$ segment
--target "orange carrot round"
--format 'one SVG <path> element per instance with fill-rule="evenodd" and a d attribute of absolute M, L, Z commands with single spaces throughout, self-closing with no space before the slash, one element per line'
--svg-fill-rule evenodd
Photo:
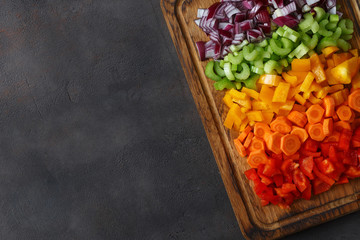
<path fill-rule="evenodd" d="M 243 144 L 245 148 L 248 148 L 249 147 L 251 142 L 254 135 L 253 132 L 250 132 L 246 138 L 244 144 Z"/>
<path fill-rule="evenodd" d="M 286 134 L 290 132 L 291 131 L 291 127 L 292 125 L 290 121 L 284 116 L 279 116 L 281 117 L 277 117 L 270 125 L 272 131 L 274 132 L 278 132 L 284 134 Z"/>
<path fill-rule="evenodd" d="M 255 136 L 252 140 L 250 145 L 248 149 L 249 149 L 250 153 L 251 152 L 259 150 L 264 150 L 265 152 L 265 145 L 264 140 Z"/>
<path fill-rule="evenodd" d="M 323 99 L 323 103 L 325 110 L 325 117 L 331 117 L 335 115 L 335 101 L 333 97 L 328 95 L 329 96 L 327 96 Z"/>
<path fill-rule="evenodd" d="M 341 121 L 349 121 L 351 119 L 352 115 L 352 110 L 347 106 L 343 105 L 337 108 L 336 113 Z"/>
<path fill-rule="evenodd" d="M 344 129 L 346 129 L 351 130 L 351 126 L 348 122 L 342 121 L 338 121 L 334 123 L 333 131 L 343 132 L 341 131 Z"/>
<path fill-rule="evenodd" d="M 300 149 L 301 145 L 301 143 L 297 135 L 289 134 L 287 134 L 281 138 L 280 148 L 285 155 L 289 156 L 294 154 Z"/>
<path fill-rule="evenodd" d="M 239 141 L 243 143 L 245 140 L 247 136 L 252 130 L 253 129 L 249 126 L 248 126 L 243 130 L 245 131 L 241 132 L 239 136 L 238 135 L 238 139 L 241 140 Z"/>
<path fill-rule="evenodd" d="M 291 134 L 298 136 L 299 140 L 303 143 L 306 141 L 309 136 L 308 135 L 307 131 L 303 128 L 298 127 L 294 126 L 292 128 Z"/>
<path fill-rule="evenodd" d="M 348 100 L 349 106 L 353 109 L 358 112 L 360 112 L 360 89 L 358 89 L 354 91 L 349 95 Z"/>
<path fill-rule="evenodd" d="M 309 124 L 307 127 L 308 133 L 310 137 L 311 138 L 316 141 L 323 141 L 326 136 L 325 135 L 323 131 L 323 125 L 320 123 L 316 123 L 318 124 Z"/>
<path fill-rule="evenodd" d="M 260 164 L 266 164 L 268 163 L 268 159 L 266 153 L 262 150 L 257 150 L 259 151 L 254 151 L 250 153 L 247 159 L 248 164 L 253 168 L 257 168 Z"/>
<path fill-rule="evenodd" d="M 256 137 L 264 139 L 265 135 L 270 132 L 270 127 L 265 123 L 257 122 L 254 127 L 254 134 Z"/>
<path fill-rule="evenodd" d="M 242 143 L 241 143 L 239 139 L 234 139 L 234 144 L 236 149 L 241 157 L 246 157 L 247 153 L 245 148 Z"/>
<path fill-rule="evenodd" d="M 340 138 L 340 132 L 336 131 L 333 131 L 332 134 L 325 139 L 325 142 L 339 142 Z"/>
<path fill-rule="evenodd" d="M 330 136 L 332 134 L 333 130 L 333 119 L 331 118 L 326 118 L 325 120 L 324 118 L 323 125 L 323 131 L 325 136 Z"/>
<path fill-rule="evenodd" d="M 266 145 L 268 149 L 276 154 L 281 154 L 282 152 L 280 148 L 281 137 L 284 135 L 279 132 L 275 132 L 270 134 L 266 140 Z"/>
<path fill-rule="evenodd" d="M 287 117 L 291 122 L 300 127 L 304 127 L 306 125 L 307 121 L 307 119 L 306 115 L 300 112 L 296 111 L 292 111 L 292 113 L 291 111 Z"/>
<path fill-rule="evenodd" d="M 316 104 L 311 106 L 310 106 L 306 112 L 307 118 L 308 118 L 308 122 L 311 124 L 319 123 L 321 120 L 325 112 L 325 111 L 320 105 Z"/>

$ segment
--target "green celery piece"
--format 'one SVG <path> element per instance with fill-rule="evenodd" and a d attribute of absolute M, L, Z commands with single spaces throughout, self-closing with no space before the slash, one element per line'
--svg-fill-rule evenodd
<path fill-rule="evenodd" d="M 268 45 L 265 50 L 267 52 L 271 54 L 269 55 L 273 54 L 273 52 L 270 45 Z"/>
<path fill-rule="evenodd" d="M 346 41 L 340 38 L 340 39 L 337 40 L 337 46 L 345 52 L 346 52 L 351 49 L 351 45 Z"/>
<path fill-rule="evenodd" d="M 233 89 L 235 88 L 235 84 L 232 82 L 228 80 L 230 79 L 224 78 L 219 81 L 215 82 L 214 85 L 215 89 L 220 91 L 226 89 Z"/>
<path fill-rule="evenodd" d="M 237 52 L 241 50 L 244 46 L 248 45 L 250 43 L 246 40 L 245 40 L 241 42 L 241 44 L 235 46 L 235 45 L 230 46 L 230 50 L 233 52 Z"/>
<path fill-rule="evenodd" d="M 258 58 L 261 54 L 259 51 L 259 48 L 255 48 L 253 43 L 248 45 L 243 48 L 243 53 L 245 60 L 249 61 L 253 61 Z"/>
<path fill-rule="evenodd" d="M 310 57 L 317 52 L 313 51 L 315 50 L 310 50 L 308 53 L 308 54 Z"/>
<path fill-rule="evenodd" d="M 314 34 L 310 41 L 305 43 L 308 43 L 306 44 L 307 46 L 310 50 L 315 49 L 315 48 L 317 45 L 319 41 L 320 36 L 317 32 L 317 34 Z"/>
<path fill-rule="evenodd" d="M 262 57 L 264 59 L 269 59 L 271 57 L 271 53 L 267 51 L 264 51 Z"/>
<path fill-rule="evenodd" d="M 254 61 L 254 65 L 253 63 L 254 66 L 259 68 L 263 68 L 264 66 L 263 60 L 258 60 Z"/>
<path fill-rule="evenodd" d="M 242 88 L 242 83 L 238 82 L 234 82 L 235 87 L 237 90 L 241 90 Z"/>
<path fill-rule="evenodd" d="M 306 32 L 310 30 L 312 25 L 313 25 L 314 21 L 313 17 L 311 13 L 306 13 L 305 15 L 304 13 L 304 18 L 298 25 L 300 29 L 304 32 Z"/>
<path fill-rule="evenodd" d="M 232 81 L 233 80 L 235 80 L 235 78 L 232 72 L 232 70 L 231 63 L 225 63 L 224 66 L 224 71 L 227 78 Z"/>
<path fill-rule="evenodd" d="M 293 47 L 293 45 L 292 41 L 284 37 L 283 36 L 280 40 L 280 41 L 273 39 L 270 40 L 270 46 L 273 52 L 278 55 L 281 56 L 285 56 L 290 53 Z M 281 42 L 283 46 L 284 47 L 279 47 L 279 43 Z"/>
<path fill-rule="evenodd" d="M 220 62 L 216 61 L 215 61 L 214 65 L 214 69 L 216 74 L 221 77 L 225 77 L 225 72 L 224 72 L 223 68 L 221 68 Z"/>
<path fill-rule="evenodd" d="M 333 31 L 337 28 L 338 24 L 337 22 L 330 22 L 324 27 L 328 30 Z"/>
<path fill-rule="evenodd" d="M 283 26 L 285 27 L 283 27 L 285 31 L 285 34 L 284 32 L 283 37 L 285 37 L 293 41 L 294 42 L 296 42 L 300 37 L 301 36 L 300 33 L 297 32 L 285 25 Z"/>
<path fill-rule="evenodd" d="M 283 36 L 285 32 L 284 28 L 283 27 L 279 27 L 276 31 L 275 33 L 279 35 L 279 36 Z M 285 24 L 284 26 L 286 26 Z"/>
<path fill-rule="evenodd" d="M 285 68 L 289 66 L 289 61 L 288 63 L 287 59 L 283 58 L 285 59 L 281 59 L 279 62 L 280 65 Z"/>
<path fill-rule="evenodd" d="M 322 21 L 326 16 L 326 13 L 324 9 L 320 7 L 314 7 L 313 9 L 316 13 L 315 19 L 318 23 Z"/>
<path fill-rule="evenodd" d="M 340 19 L 339 16 L 340 15 L 335 14 L 331 14 L 329 18 L 330 23 L 338 23 Z"/>
<path fill-rule="evenodd" d="M 226 62 L 229 62 L 229 58 L 227 54 L 224 58 L 225 63 Z"/>
<path fill-rule="evenodd" d="M 335 31 L 331 37 L 332 38 L 335 40 L 339 39 L 342 33 L 342 29 L 339 27 L 337 27 Z"/>
<path fill-rule="evenodd" d="M 247 79 L 241 82 L 245 85 L 246 88 L 252 89 L 257 91 L 257 87 L 256 85 L 258 78 L 259 80 L 260 75 L 256 74 L 253 75 Z"/>
<path fill-rule="evenodd" d="M 266 48 L 264 47 L 268 46 L 268 42 L 267 39 L 265 39 L 256 45 L 259 47 Z"/>
<path fill-rule="evenodd" d="M 279 34 L 275 32 L 272 34 L 272 38 L 274 39 L 278 39 L 279 38 Z"/>
<path fill-rule="evenodd" d="M 250 74 L 250 70 L 249 66 L 245 63 L 242 63 L 241 66 L 241 71 L 239 68 L 238 70 L 242 72 L 238 73 L 235 73 L 235 78 L 238 80 L 244 80 L 248 78 L 249 78 Z"/>
<path fill-rule="evenodd" d="M 307 43 L 311 41 L 311 38 L 307 33 L 303 32 L 301 34 L 301 41 Z"/>
<path fill-rule="evenodd" d="M 238 68 L 238 65 L 234 64 L 232 64 L 231 67 L 232 72 L 236 72 Z"/>
<path fill-rule="evenodd" d="M 254 60 L 254 61 L 257 60 L 262 60 L 263 57 L 262 57 L 264 53 L 264 48 L 257 46 L 256 45 L 255 49 L 258 53 L 258 55 Z"/>
<path fill-rule="evenodd" d="M 266 62 L 264 66 L 264 70 L 266 74 L 269 74 L 274 73 L 275 70 L 279 68 L 279 66 L 281 67 L 278 63 L 278 62 L 274 60 L 270 60 Z"/>
<path fill-rule="evenodd" d="M 313 24 L 311 26 L 311 30 L 314 34 L 318 32 L 320 28 L 319 23 L 317 21 L 313 21 Z"/>
<path fill-rule="evenodd" d="M 339 27 L 341 28 L 343 36 L 344 35 L 346 35 L 353 34 L 354 30 L 353 22 L 349 19 L 342 19 L 339 23 Z"/>
<path fill-rule="evenodd" d="M 240 64 L 243 60 L 244 56 L 243 58 L 243 53 L 242 51 L 236 56 L 235 56 L 231 53 L 230 53 L 227 55 L 228 57 L 229 62 L 236 65 Z"/>
<path fill-rule="evenodd" d="M 337 41 L 330 37 L 325 37 L 321 39 L 317 46 L 317 52 L 319 52 L 323 49 L 330 46 L 337 46 Z"/>
<path fill-rule="evenodd" d="M 307 54 L 310 49 L 302 42 L 302 43 L 293 50 L 288 56 L 291 58 L 293 58 L 295 56 L 299 59 L 303 57 L 303 56 Z"/>
<path fill-rule="evenodd" d="M 265 73 L 263 68 L 252 66 L 251 68 L 251 72 L 262 75 L 263 74 Z"/>
<path fill-rule="evenodd" d="M 224 60 L 220 60 L 220 66 L 223 70 L 224 66 L 225 61 Z"/>
<path fill-rule="evenodd" d="M 221 79 L 221 77 L 217 75 L 214 71 L 214 61 L 209 61 L 205 68 L 205 75 L 209 78 L 215 81 L 220 81 Z"/>
<path fill-rule="evenodd" d="M 272 54 L 270 58 L 270 60 L 273 60 L 278 61 L 282 58 L 281 57 L 275 54 Z"/>
<path fill-rule="evenodd" d="M 351 35 L 345 35 L 341 36 L 341 38 L 347 41 L 351 40 L 353 36 L 354 35 L 349 34 Z"/>
<path fill-rule="evenodd" d="M 318 31 L 319 34 L 325 37 L 329 37 L 334 33 L 331 31 L 326 30 L 326 25 L 330 22 L 326 19 L 325 19 L 323 20 L 319 23 L 319 25 L 320 27 Z"/>

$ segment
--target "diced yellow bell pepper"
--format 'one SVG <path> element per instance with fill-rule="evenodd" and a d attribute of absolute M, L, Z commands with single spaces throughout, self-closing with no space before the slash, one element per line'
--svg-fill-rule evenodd
<path fill-rule="evenodd" d="M 254 121 L 250 121 L 249 124 L 249 126 L 254 127 L 254 126 L 256 122 Z"/>
<path fill-rule="evenodd" d="M 328 84 L 331 85 L 340 84 L 340 82 L 333 76 L 331 72 L 331 68 L 329 68 L 325 70 L 325 72 Z"/>
<path fill-rule="evenodd" d="M 315 82 L 313 82 L 310 87 L 310 92 L 317 92 L 321 90 L 322 89 L 321 85 Z"/>
<path fill-rule="evenodd" d="M 296 94 L 300 93 L 300 89 L 301 85 L 300 83 L 299 85 L 293 88 L 290 88 L 288 95 L 288 99 L 290 100 L 293 99 Z"/>
<path fill-rule="evenodd" d="M 274 89 L 269 87 L 270 86 L 264 85 L 262 85 L 262 86 L 259 97 L 260 100 L 263 101 L 269 105 L 271 105 L 273 96 L 274 94 Z"/>
<path fill-rule="evenodd" d="M 244 87 L 243 87 L 241 91 L 242 92 L 246 94 L 250 97 L 256 100 L 260 99 L 259 98 L 259 93 L 256 91 L 255 90 Z"/>
<path fill-rule="evenodd" d="M 238 104 L 233 104 L 230 109 L 228 113 L 224 122 L 224 126 L 228 128 L 228 129 L 232 129 L 234 123 L 239 121 L 242 122 L 242 120 L 246 118 L 246 117 L 245 113 L 242 112 L 240 106 L 236 105 Z"/>
<path fill-rule="evenodd" d="M 228 92 L 229 94 L 233 99 L 234 100 L 244 100 L 248 98 L 246 97 L 248 97 L 246 93 L 240 92 L 234 89 L 232 89 Z"/>
<path fill-rule="evenodd" d="M 290 83 L 280 82 L 278 86 L 276 87 L 272 100 L 272 102 L 279 102 L 283 103 L 286 102 L 287 98 L 290 88 Z"/>
<path fill-rule="evenodd" d="M 284 104 L 282 103 L 277 103 L 273 102 L 270 106 L 270 108 L 274 113 L 278 114 L 281 106 Z"/>
<path fill-rule="evenodd" d="M 282 80 L 280 76 L 276 75 L 264 74 L 262 75 L 261 75 L 257 83 L 270 86 L 278 86 L 281 80 Z"/>
<path fill-rule="evenodd" d="M 332 69 L 331 68 L 331 73 L 338 82 L 345 84 L 350 84 L 351 82 L 351 80 L 356 74 L 359 70 L 358 57 L 354 57 L 348 60 L 347 60 L 339 65 L 338 65 Z"/>
<path fill-rule="evenodd" d="M 306 100 L 310 98 L 311 93 L 310 88 L 309 90 L 304 92 L 302 96 L 305 100 L 306 98 Z"/>
<path fill-rule="evenodd" d="M 261 111 L 250 111 L 246 113 L 247 117 L 251 123 L 252 120 L 253 121 L 260 122 L 264 120 L 263 116 Z"/>
<path fill-rule="evenodd" d="M 304 105 L 306 103 L 306 99 L 304 99 L 301 95 L 297 94 L 294 96 L 294 97 L 296 101 L 302 105 Z"/>
<path fill-rule="evenodd" d="M 232 129 L 235 119 L 234 115 L 229 112 L 226 117 L 226 118 L 224 122 L 224 126 L 229 129 Z"/>
<path fill-rule="evenodd" d="M 313 104 L 317 104 L 321 105 L 323 102 L 323 100 L 317 98 L 312 94 L 310 94 L 309 101 Z"/>
<path fill-rule="evenodd" d="M 243 132 L 247 126 L 249 122 L 249 121 L 246 117 L 241 124 L 240 126 L 240 130 L 238 131 Z"/>
<path fill-rule="evenodd" d="M 360 72 L 358 72 L 354 77 L 352 80 L 352 88 L 355 89 L 359 89 L 360 87 Z"/>
<path fill-rule="evenodd" d="M 297 85 L 298 80 L 296 76 L 292 76 L 284 72 L 282 74 L 283 79 L 287 82 L 290 83 L 291 86 L 294 87 Z"/>
<path fill-rule="evenodd" d="M 255 110 L 267 110 L 269 109 L 269 105 L 266 103 L 262 101 L 252 101 L 252 109 Z"/>
<path fill-rule="evenodd" d="M 272 112 L 264 111 L 262 112 L 264 120 L 262 122 L 269 124 L 271 123 L 274 116 L 274 113 Z"/>
<path fill-rule="evenodd" d="M 251 109 L 251 104 L 250 97 L 246 96 L 246 99 L 233 99 L 233 101 L 239 104 L 239 105 L 249 109 Z"/>
<path fill-rule="evenodd" d="M 309 89 L 312 83 L 315 78 L 314 74 L 311 72 L 309 72 L 305 78 L 303 83 L 302 84 L 300 88 L 300 91 L 304 92 Z"/>
<path fill-rule="evenodd" d="M 280 110 L 286 110 L 290 111 L 292 110 L 295 103 L 295 101 L 286 101 L 280 108 Z"/>
<path fill-rule="evenodd" d="M 338 92 L 333 93 L 330 95 L 334 98 L 335 102 L 335 106 L 341 105 L 344 101 L 345 103 L 345 101 L 342 91 L 338 91 Z"/>
<path fill-rule="evenodd" d="M 334 85 L 330 87 L 329 92 L 329 93 L 333 93 L 340 90 L 344 89 L 344 85 L 342 84 L 336 84 L 338 85 Z"/>
<path fill-rule="evenodd" d="M 325 98 L 329 91 L 330 87 L 328 86 L 326 87 L 324 87 L 319 91 L 315 93 L 315 97 L 321 99 Z"/>
<path fill-rule="evenodd" d="M 249 111 L 250 108 L 241 107 L 241 112 L 245 113 Z"/>
<path fill-rule="evenodd" d="M 226 105 L 227 106 L 230 108 L 234 102 L 232 100 L 232 96 L 231 98 L 230 94 L 226 93 L 224 97 L 223 96 L 223 101 Z"/>

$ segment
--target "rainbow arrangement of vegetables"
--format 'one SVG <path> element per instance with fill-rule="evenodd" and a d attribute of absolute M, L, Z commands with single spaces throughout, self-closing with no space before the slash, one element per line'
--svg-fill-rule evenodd
<path fill-rule="evenodd" d="M 214 86 L 217 91 L 227 89 L 223 102 L 230 108 L 223 123 L 226 128 L 234 130 L 239 134 L 234 141 L 234 146 L 242 157 L 246 157 L 250 169 L 244 173 L 252 182 L 255 192 L 261 200 L 262 205 L 274 204 L 284 208 L 289 208 L 293 201 L 301 198 L 309 200 L 313 194 L 319 194 L 330 189 L 333 185 L 346 183 L 352 178 L 360 177 L 360 60 L 358 50 L 352 48 L 349 42 L 354 31 L 352 21 L 343 17 L 335 1 L 223 1 L 214 5 L 204 12 L 199 13 L 200 19 L 217 19 L 211 26 L 218 24 L 217 33 L 219 37 L 215 42 L 215 32 L 208 29 L 211 41 L 198 44 L 200 57 L 216 59 L 208 62 L 205 69 L 206 76 L 215 81 Z M 207 48 L 205 44 L 220 45 L 221 53 L 213 48 Z M 231 32 L 231 23 L 235 32 L 224 37 L 223 28 Z M 205 20 L 199 21 L 199 27 L 208 27 Z M 254 29 L 264 33 L 258 36 L 253 35 Z M 241 12 L 248 5 L 253 7 L 245 13 Z M 205 46 L 205 52 L 201 52 L 201 44 Z M 227 17 L 220 18 L 222 10 Z M 238 16 L 247 16 L 252 18 L 242 18 Z M 244 22 L 253 22 L 247 26 Z"/>

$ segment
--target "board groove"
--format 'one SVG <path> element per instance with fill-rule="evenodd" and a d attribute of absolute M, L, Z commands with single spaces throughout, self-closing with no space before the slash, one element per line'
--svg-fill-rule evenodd
<path fill-rule="evenodd" d="M 236 217 L 244 236 L 248 239 L 272 239 L 281 237 L 325 222 L 358 210 L 360 206 L 360 180 L 355 180 L 343 186 L 337 186 L 329 192 L 320 195 L 311 201 L 296 201 L 291 211 L 284 211 L 275 206 L 261 207 L 257 199 L 242 172 L 246 169 L 246 160 L 239 157 L 231 143 L 234 134 L 224 129 L 222 122 L 226 110 L 221 102 L 223 93 L 214 91 L 211 80 L 206 78 L 203 69 L 206 63 L 200 61 L 197 55 L 195 41 L 207 39 L 205 34 L 200 31 L 194 23 L 197 8 L 206 8 L 217 0 L 161 0 L 160 4 L 173 41 L 196 105 L 201 118 L 211 147 Z M 342 0 L 342 4 L 345 8 L 345 14 L 356 19 L 356 28 L 360 29 L 357 23 L 359 19 L 359 2 L 354 0 L 350 1 Z M 357 34 L 352 42 L 359 48 L 359 35 Z"/>

